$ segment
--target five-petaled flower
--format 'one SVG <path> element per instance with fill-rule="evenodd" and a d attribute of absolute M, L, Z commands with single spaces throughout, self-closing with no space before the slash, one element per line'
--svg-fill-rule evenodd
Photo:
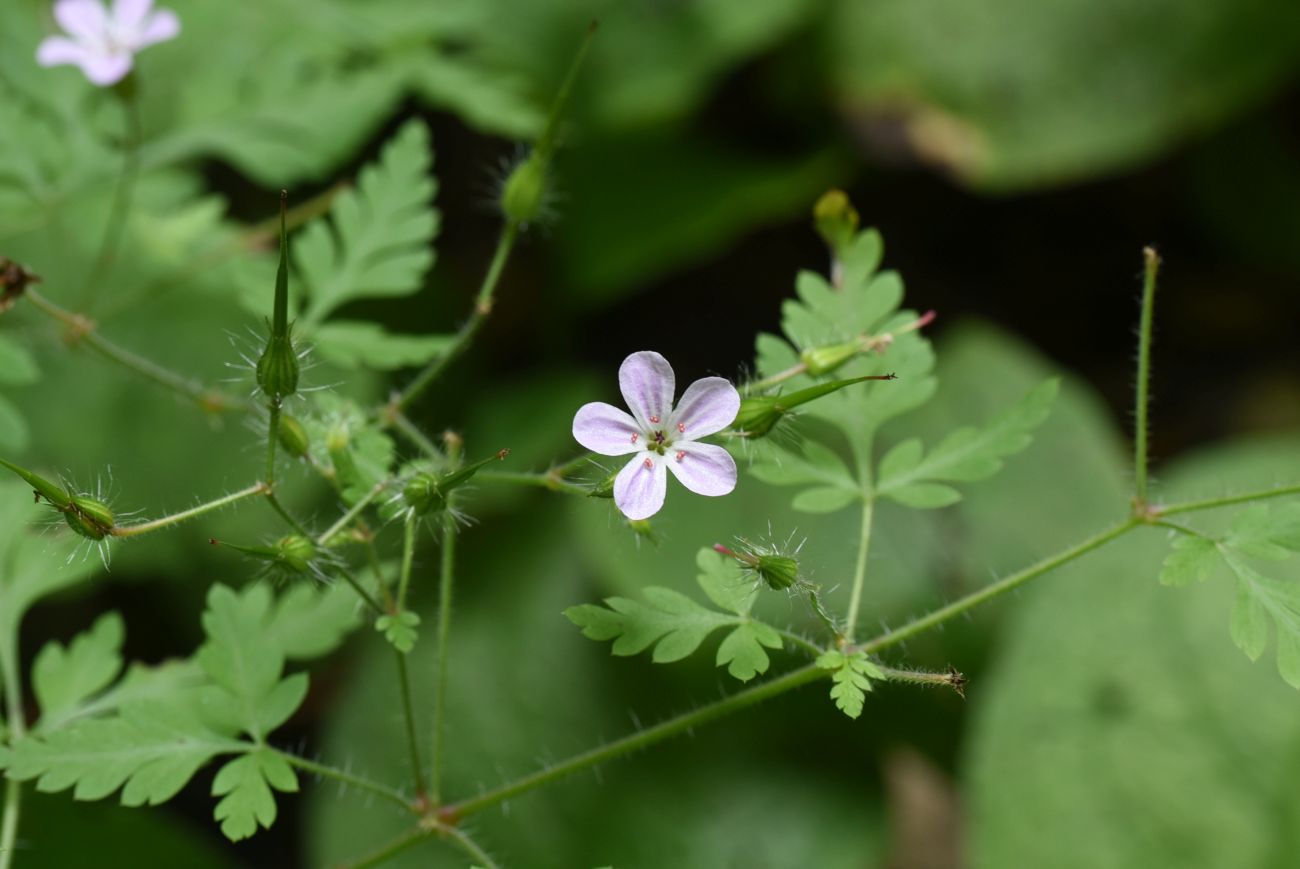
<path fill-rule="evenodd" d="M 631 520 L 646 519 L 663 506 L 669 469 L 690 491 L 709 496 L 724 496 L 734 489 L 738 473 L 733 459 L 723 447 L 697 442 L 700 438 L 719 432 L 734 421 L 740 406 L 740 396 L 730 382 L 720 377 L 707 377 L 690 384 L 674 409 L 675 376 L 666 358 L 653 351 L 641 351 L 628 356 L 619 368 L 620 389 L 632 415 L 604 402 L 593 402 L 580 407 L 573 422 L 573 436 L 584 447 L 605 456 L 636 454 L 617 475 L 613 489 L 616 506 Z"/>
<path fill-rule="evenodd" d="M 164 9 L 153 11 L 154 0 L 113 0 L 111 12 L 101 0 L 57 0 L 53 10 L 55 19 L 67 35 L 47 37 L 37 50 L 37 62 L 43 66 L 76 64 L 92 83 L 99 86 L 111 86 L 125 78 L 132 68 L 135 54 L 149 45 L 172 39 L 180 33 L 180 21 L 174 12 Z"/>

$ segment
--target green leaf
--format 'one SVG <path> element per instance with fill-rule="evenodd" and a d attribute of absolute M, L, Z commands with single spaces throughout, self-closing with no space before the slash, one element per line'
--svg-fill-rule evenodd
<path fill-rule="evenodd" d="M 818 667 L 831 672 L 833 685 L 829 693 L 837 707 L 853 720 L 861 716 L 864 706 L 866 693 L 872 690 L 872 680 L 884 679 L 884 673 L 861 651 L 848 655 L 838 651 L 828 651 L 819 656 L 815 662 Z"/>
<path fill-rule="evenodd" d="M 356 402 L 331 393 L 320 393 L 314 397 L 314 413 L 302 420 L 310 438 L 312 459 L 321 467 L 332 468 L 338 480 L 344 501 L 350 505 L 362 498 L 378 483 L 388 479 L 395 460 L 396 447 L 392 439 L 369 422 L 366 414 Z"/>
<path fill-rule="evenodd" d="M 27 737 L 13 746 L 6 773 L 19 781 L 35 779 L 38 790 L 52 793 L 73 787 L 75 799 L 100 800 L 122 787 L 122 804 L 132 806 L 160 804 L 174 796 L 205 763 L 217 754 L 242 751 L 245 745 L 232 740 L 202 721 L 189 695 L 170 699 L 134 702 L 123 706 L 120 715 L 108 718 L 85 718 L 55 732 Z"/>
<path fill-rule="evenodd" d="M 1233 640 L 1251 660 L 1257 660 L 1265 648 L 1268 633 L 1267 621 L 1270 616 L 1276 626 L 1277 642 L 1277 662 L 1279 671 L 1288 684 L 1300 689 L 1300 627 L 1300 582 L 1276 580 L 1258 573 L 1236 555 L 1235 551 L 1224 552 L 1224 559 L 1238 579 L 1237 595 L 1230 619 L 1230 627 Z"/>
<path fill-rule="evenodd" d="M 377 163 L 364 167 L 355 188 L 342 193 L 334 200 L 328 221 L 323 218 L 308 225 L 294 244 L 294 258 L 311 298 L 303 318 L 303 327 L 310 331 L 338 307 L 354 299 L 411 295 L 422 286 L 424 276 L 435 261 L 431 246 L 439 227 L 439 213 L 430 205 L 437 186 L 431 174 L 432 158 L 428 128 L 414 119 L 403 126 L 383 150 Z"/>
<path fill-rule="evenodd" d="M 320 325 L 313 334 L 313 346 L 326 360 L 345 368 L 365 367 L 378 370 L 389 370 L 425 364 L 446 350 L 454 340 L 453 335 L 437 335 L 419 336 L 388 333 L 381 325 L 367 322 L 334 320 Z"/>
<path fill-rule="evenodd" d="M 739 616 L 748 616 L 759 591 L 759 585 L 752 577 L 748 577 L 737 560 L 707 547 L 699 549 L 696 557 L 697 565 L 701 571 L 697 578 L 698 583 L 707 596 L 714 604 Z"/>
<path fill-rule="evenodd" d="M 877 493 L 915 507 L 944 506 L 960 498 L 959 493 L 948 487 L 934 486 L 934 482 L 968 482 L 987 478 L 1001 469 L 1003 457 L 1023 450 L 1031 441 L 1030 432 L 1046 419 L 1059 389 L 1059 381 L 1053 379 L 1042 384 L 996 418 L 985 429 L 963 428 L 951 433 L 926 456 L 919 440 L 906 440 L 891 449 L 881 460 L 878 476 Z"/>
<path fill-rule="evenodd" d="M 27 385 L 36 382 L 41 375 L 35 359 L 27 349 L 15 342 L 8 336 L 0 335 L 0 385 L 14 386 Z"/>
<path fill-rule="evenodd" d="M 805 490 L 795 497 L 793 507 L 803 512 L 824 513 L 834 512 L 861 498 L 861 489 L 854 474 L 834 451 L 813 440 L 806 440 L 798 452 L 770 442 L 755 445 L 750 473 L 759 480 L 774 485 L 797 485 L 816 484 L 814 488 Z"/>
<path fill-rule="evenodd" d="M 1171 553 L 1164 560 L 1158 579 L 1162 584 L 1170 586 L 1182 586 L 1204 581 L 1218 562 L 1218 550 L 1213 540 L 1201 536 L 1181 535 L 1173 542 Z"/>
<path fill-rule="evenodd" d="M 1272 560 L 1283 560 L 1293 552 L 1300 551 L 1300 504 L 1290 504 L 1279 507 L 1266 504 L 1256 504 L 1241 511 L 1235 518 L 1228 533 L 1224 539 L 1224 545 L 1250 556 Z"/>
<path fill-rule="evenodd" d="M 725 637 L 717 650 L 716 662 L 718 666 L 728 665 L 729 674 L 742 681 L 747 681 L 767 671 L 770 661 L 762 646 L 774 649 L 782 648 L 782 637 L 773 627 L 757 622 L 749 622 L 738 626 Z"/>
<path fill-rule="evenodd" d="M 26 449 L 30 441 L 30 430 L 25 420 L 18 409 L 4 397 L 0 395 L 0 449 L 16 452 Z"/>
<path fill-rule="evenodd" d="M 260 740 L 289 717 L 301 702 L 307 690 L 306 674 L 299 674 L 281 681 L 285 653 L 267 629 L 271 596 L 265 585 L 257 584 L 238 594 L 226 586 L 214 585 L 208 595 L 207 608 L 202 619 L 207 640 L 197 653 L 197 661 L 217 686 L 209 700 L 213 713 Z"/>
<path fill-rule="evenodd" d="M 384 634 L 385 638 L 399 651 L 403 653 L 409 653 L 414 647 L 418 638 L 418 633 L 417 629 L 421 620 L 417 613 L 406 610 L 394 615 L 385 614 L 377 617 L 374 628 Z"/>
<path fill-rule="evenodd" d="M 124 633 L 123 621 L 117 613 L 110 613 L 101 617 L 88 632 L 78 635 L 66 648 L 57 642 L 50 642 L 38 654 L 33 665 L 32 685 L 41 710 L 41 722 L 65 716 L 86 700 L 104 689 L 114 681 L 122 669 L 121 647 Z"/>
<path fill-rule="evenodd" d="M 212 795 L 224 797 L 215 808 L 214 817 L 220 823 L 223 834 L 232 841 L 240 841 L 253 835 L 259 826 L 269 829 L 276 819 L 277 809 L 272 789 L 290 793 L 299 791 L 295 772 L 285 759 L 269 749 L 262 748 L 226 763 L 218 772 L 212 784 Z"/>
<path fill-rule="evenodd" d="M 331 586 L 319 587 L 307 584 L 296 585 L 278 598 L 266 628 L 287 658 L 301 660 L 321 657 L 335 650 L 361 622 L 360 602 L 355 590 L 341 582 Z"/>
<path fill-rule="evenodd" d="M 693 653 L 710 633 L 720 627 L 741 622 L 737 616 L 718 613 L 703 607 L 681 593 L 666 588 L 650 586 L 642 590 L 648 602 L 644 604 L 627 598 L 613 597 L 606 600 L 609 610 L 589 604 L 570 608 L 563 613 L 590 638 L 599 640 L 614 639 L 612 654 L 623 656 L 634 655 L 654 645 L 652 657 L 656 663 L 665 663 L 682 659 Z"/>

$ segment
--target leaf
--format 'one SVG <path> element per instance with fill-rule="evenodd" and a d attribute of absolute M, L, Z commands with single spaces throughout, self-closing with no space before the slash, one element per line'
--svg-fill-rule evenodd
<path fill-rule="evenodd" d="M 1278 507 L 1265 504 L 1256 504 L 1241 511 L 1235 518 L 1228 533 L 1224 539 L 1224 545 L 1253 557 L 1275 560 L 1285 559 L 1293 552 L 1300 551 L 1300 504 L 1291 504 Z"/>
<path fill-rule="evenodd" d="M 1238 579 L 1237 595 L 1230 619 L 1231 634 L 1234 642 L 1251 660 L 1257 660 L 1264 650 L 1268 634 L 1267 621 L 1270 616 L 1277 628 L 1277 661 L 1279 672 L 1291 687 L 1300 689 L 1300 627 L 1300 582 L 1276 580 L 1260 574 L 1239 558 L 1233 549 L 1224 553 L 1224 559 Z"/>
<path fill-rule="evenodd" d="M 770 662 L 763 646 L 774 649 L 782 648 L 782 638 L 774 628 L 760 622 L 749 622 L 738 626 L 724 638 L 717 651 L 716 662 L 718 666 L 728 665 L 729 674 L 742 681 L 748 681 L 758 674 L 766 672 Z"/>
<path fill-rule="evenodd" d="M 320 393 L 314 397 L 314 413 L 301 421 L 309 433 L 311 456 L 320 467 L 332 468 L 339 482 L 344 502 L 354 504 L 372 490 L 375 485 L 388 478 L 395 459 L 396 448 L 392 439 L 369 422 L 366 414 L 356 402 L 331 393 Z"/>
<path fill-rule="evenodd" d="M 959 493 L 949 487 L 933 486 L 934 482 L 968 482 L 987 478 L 1001 469 L 1003 457 L 1023 450 L 1031 441 L 1030 431 L 1046 419 L 1059 388 L 1059 381 L 1053 379 L 1042 384 L 996 418 L 985 429 L 963 428 L 950 433 L 926 456 L 919 440 L 906 440 L 891 449 L 880 461 L 876 494 L 894 498 L 908 506 L 921 507 L 944 506 L 960 498 Z"/>
<path fill-rule="evenodd" d="M 872 690 L 872 680 L 884 678 L 884 673 L 861 650 L 848 656 L 838 651 L 828 651 L 819 656 L 815 662 L 818 667 L 830 671 L 833 685 L 829 693 L 837 707 L 853 720 L 861 716 L 865 702 L 865 693 Z"/>
<path fill-rule="evenodd" d="M 454 340 L 453 335 L 435 335 L 421 336 L 392 334 L 377 324 L 367 322 L 334 320 L 320 325 L 313 334 L 313 345 L 323 358 L 337 365 L 347 368 L 365 367 L 378 370 L 389 370 L 425 364 L 446 350 Z"/>
<path fill-rule="evenodd" d="M 413 649 L 418 638 L 417 628 L 421 621 L 419 615 L 409 610 L 405 610 L 395 615 L 385 614 L 378 617 L 375 622 L 375 629 L 383 633 L 385 637 L 399 652 L 408 653 Z"/>
<path fill-rule="evenodd" d="M 816 513 L 833 512 L 861 498 L 861 489 L 854 474 L 835 452 L 815 441 L 806 440 L 799 452 L 765 444 L 756 447 L 750 473 L 759 480 L 774 485 L 789 485 L 818 484 L 815 488 L 801 493 L 795 499 L 795 509 Z"/>
<path fill-rule="evenodd" d="M 759 584 L 746 576 L 738 561 L 708 547 L 699 549 L 696 558 L 697 565 L 701 571 L 697 578 L 700 587 L 714 604 L 739 616 L 748 616 L 759 591 Z"/>
<path fill-rule="evenodd" d="M 217 686 L 208 701 L 213 713 L 260 740 L 286 720 L 303 700 L 307 689 L 306 674 L 298 674 L 282 681 L 280 677 L 284 662 L 284 652 L 266 629 L 269 616 L 270 593 L 264 585 L 257 584 L 238 594 L 226 586 L 214 585 L 210 591 L 202 621 L 208 639 L 197 653 L 197 661 Z"/>
<path fill-rule="evenodd" d="M 644 604 L 627 598 L 613 597 L 606 600 L 608 609 L 593 605 L 583 605 L 567 609 L 564 614 L 590 638 L 599 640 L 614 639 L 612 653 L 621 656 L 634 655 L 654 645 L 652 657 L 656 663 L 666 663 L 682 659 L 693 653 L 710 633 L 720 627 L 741 622 L 737 616 L 721 614 L 702 607 L 681 593 L 665 588 L 652 586 L 642 590 L 648 602 Z"/>
<path fill-rule="evenodd" d="M 1165 558 L 1158 578 L 1162 584 L 1170 586 L 1182 586 L 1204 581 L 1218 562 L 1218 550 L 1213 540 L 1201 536 L 1181 535 L 1174 540 L 1171 553 Z"/>
<path fill-rule="evenodd" d="M 262 748 L 250 752 L 225 764 L 217 773 L 212 786 L 212 795 L 224 797 L 215 808 L 214 817 L 220 823 L 223 834 L 232 841 L 238 841 L 251 837 L 259 826 L 269 829 L 276 819 L 277 809 L 272 789 L 290 793 L 299 791 L 295 772 L 285 759 L 269 749 Z"/>
<path fill-rule="evenodd" d="M 122 669 L 121 647 L 124 633 L 123 621 L 117 613 L 109 613 L 98 619 L 90 631 L 77 635 L 67 648 L 56 642 L 50 642 L 38 654 L 33 665 L 32 685 L 41 710 L 40 727 L 43 722 L 65 716 L 86 700 L 104 689 L 114 681 Z"/>
<path fill-rule="evenodd" d="M 0 449 L 17 452 L 26 449 L 30 441 L 30 434 L 29 427 L 18 409 L 4 397 L 0 395 Z"/>
<path fill-rule="evenodd" d="M 35 359 L 28 350 L 5 335 L 0 335 L 0 385 L 13 386 L 33 384 L 40 378 L 40 372 Z"/>
<path fill-rule="evenodd" d="M 287 658 L 301 660 L 322 657 L 339 647 L 350 633 L 362 622 L 359 598 L 352 588 L 341 582 L 330 586 L 318 587 L 307 584 L 296 585 L 278 598 L 266 628 Z"/>
<path fill-rule="evenodd" d="M 27 737 L 13 745 L 6 774 L 20 781 L 36 779 L 38 791 L 55 792 L 73 787 L 75 799 L 100 800 L 122 787 L 122 803 L 129 806 L 156 805 L 172 798 L 207 761 L 218 754 L 245 750 L 244 745 L 211 728 L 197 713 L 190 695 L 164 700 L 139 701 L 123 706 L 120 715 L 108 718 L 86 718 L 51 733 Z"/>
<path fill-rule="evenodd" d="M 362 169 L 356 188 L 339 194 L 332 205 L 329 220 L 321 218 L 308 225 L 293 244 L 294 260 L 308 290 L 309 302 L 301 326 L 309 332 L 339 306 L 359 298 L 406 296 L 418 290 L 434 259 L 431 246 L 439 227 L 439 213 L 430 205 L 437 186 L 431 174 L 432 158 L 428 129 L 421 121 L 408 121 L 385 146 L 378 161 Z"/>

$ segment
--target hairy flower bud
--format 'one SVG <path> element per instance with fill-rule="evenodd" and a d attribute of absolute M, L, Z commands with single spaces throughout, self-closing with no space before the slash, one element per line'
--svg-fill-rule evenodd
<path fill-rule="evenodd" d="M 300 535 L 289 535 L 278 540 L 274 548 L 278 551 L 278 563 L 292 571 L 299 574 L 306 574 L 310 572 L 311 564 L 317 553 L 315 544 L 307 538 Z"/>
<path fill-rule="evenodd" d="M 806 348 L 800 355 L 800 360 L 805 366 L 809 374 L 816 376 L 823 376 L 834 371 L 861 352 L 860 346 L 856 343 L 847 343 L 820 347 Z"/>
<path fill-rule="evenodd" d="M 296 458 L 301 458 L 307 455 L 310 445 L 310 439 L 303 425 L 295 418 L 287 414 L 282 414 L 279 419 L 277 430 L 278 441 L 288 453 Z"/>
<path fill-rule="evenodd" d="M 69 506 L 64 510 L 65 521 L 72 529 L 82 536 L 95 541 L 103 540 L 114 528 L 114 515 L 108 506 L 101 501 L 85 496 L 77 495 L 71 497 Z"/>
<path fill-rule="evenodd" d="M 293 345 L 291 325 L 288 321 L 288 249 L 286 223 L 287 192 L 281 191 L 280 257 L 276 281 L 271 329 L 266 346 L 256 366 L 257 383 L 264 393 L 276 402 L 295 393 L 297 389 L 299 374 L 299 361 Z"/>
<path fill-rule="evenodd" d="M 501 207 L 507 218 L 519 224 L 528 224 L 537 218 L 541 211 L 545 200 L 547 183 L 547 173 L 546 160 L 535 150 L 529 157 L 514 167 L 503 185 L 501 195 Z"/>
<path fill-rule="evenodd" d="M 859 216 L 848 197 L 842 190 L 832 189 L 820 197 L 814 207 L 813 213 L 815 229 L 834 253 L 838 254 L 850 244 L 859 227 Z"/>
<path fill-rule="evenodd" d="M 797 582 L 799 577 L 799 568 L 796 559 L 779 555 L 759 555 L 753 568 L 769 587 L 775 590 L 781 590 L 789 588 Z"/>
<path fill-rule="evenodd" d="M 446 506 L 446 497 L 453 490 L 464 484 L 485 466 L 495 461 L 503 460 L 509 453 L 509 449 L 504 449 L 491 456 L 478 462 L 461 468 L 448 474 L 439 476 L 428 472 L 417 473 L 404 485 L 402 498 L 417 515 L 424 515 L 442 509 Z"/>

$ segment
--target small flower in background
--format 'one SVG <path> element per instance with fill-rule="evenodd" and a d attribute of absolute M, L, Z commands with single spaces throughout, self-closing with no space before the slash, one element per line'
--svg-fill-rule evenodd
<path fill-rule="evenodd" d="M 56 0 L 53 16 L 67 36 L 50 36 L 42 42 L 37 51 L 37 63 L 46 67 L 69 64 L 77 65 L 92 83 L 99 86 L 111 86 L 125 78 L 132 69 L 135 54 L 150 45 L 175 38 L 180 32 L 180 21 L 174 12 L 164 9 L 153 11 L 153 0 L 114 0 L 111 12 L 101 0 Z"/>
<path fill-rule="evenodd" d="M 613 495 L 617 507 L 631 520 L 642 520 L 656 513 L 664 503 L 668 470 L 691 491 L 705 496 L 723 496 L 734 490 L 737 477 L 736 463 L 723 447 L 696 442 L 700 438 L 716 433 L 732 423 L 740 407 L 740 395 L 728 380 L 709 376 L 691 383 L 674 409 L 675 374 L 666 359 L 657 352 L 641 351 L 626 357 L 619 370 L 620 389 L 632 415 L 604 402 L 588 403 L 579 409 L 573 423 L 573 436 L 582 446 L 604 456 L 635 455 L 615 478 Z"/>

